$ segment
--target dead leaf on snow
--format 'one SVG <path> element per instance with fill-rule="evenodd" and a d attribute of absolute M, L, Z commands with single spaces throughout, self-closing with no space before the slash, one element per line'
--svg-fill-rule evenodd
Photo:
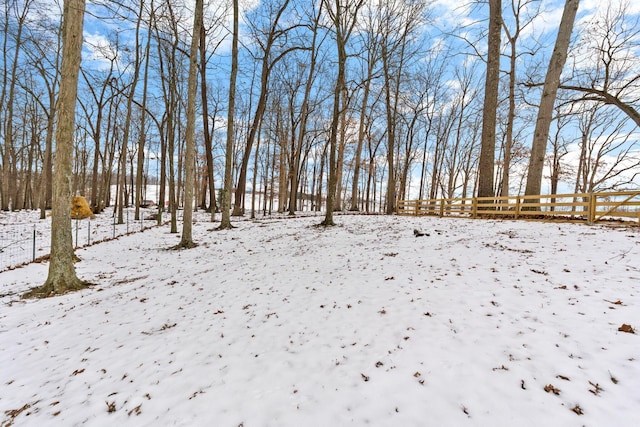
<path fill-rule="evenodd" d="M 12 419 L 16 418 L 19 415 L 23 412 L 31 408 L 31 404 L 27 403 L 22 407 L 18 409 L 12 410 L 8 410 L 4 411 L 5 415 L 9 416 Z M 6 425 L 11 425 L 11 423 L 10 423 Z"/>
<path fill-rule="evenodd" d="M 137 406 L 129 411 L 127 412 L 128 416 L 130 416 L 133 414 L 137 415 L 136 416 L 140 415 L 141 411 L 141 406 L 142 406 L 141 404 Z"/>
<path fill-rule="evenodd" d="M 572 411 L 579 415 L 583 415 L 584 413 L 582 409 L 579 405 L 576 405 L 572 408 L 571 409 Z"/>
<path fill-rule="evenodd" d="M 589 389 L 589 393 L 590 392 L 595 395 L 599 395 L 600 392 L 603 391 L 603 388 L 598 385 L 600 384 L 596 383 L 594 384 L 593 382 L 589 381 L 588 381 L 591 386 L 595 388 L 593 389 Z"/>
<path fill-rule="evenodd" d="M 544 387 L 545 392 L 549 393 L 550 392 L 551 392 L 556 395 L 558 395 L 560 394 L 560 390 L 551 384 L 549 384 Z"/>
<path fill-rule="evenodd" d="M 624 324 L 618 328 L 618 331 L 635 334 L 635 331 L 631 325 L 627 324 Z"/>
<path fill-rule="evenodd" d="M 566 381 L 570 381 L 571 380 L 567 377 L 562 375 L 558 375 L 555 377 Z"/>

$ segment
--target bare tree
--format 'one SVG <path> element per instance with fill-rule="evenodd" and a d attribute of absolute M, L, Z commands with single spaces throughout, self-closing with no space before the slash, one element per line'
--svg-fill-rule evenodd
<path fill-rule="evenodd" d="M 120 157 L 120 170 L 117 199 L 117 204 L 118 224 L 124 223 L 124 207 L 127 203 L 126 190 L 126 163 L 129 153 L 129 142 L 132 125 L 134 107 L 137 87 L 139 82 L 143 56 L 141 50 L 140 42 L 139 44 L 142 21 L 144 2 L 141 0 L 139 11 L 135 26 L 135 46 L 133 46 L 133 70 L 131 83 L 126 86 L 128 90 L 124 124 Z M 139 156 L 143 156 L 143 148 L 144 140 L 138 140 Z M 141 191 L 136 199 L 139 205 Z M 136 219 L 139 219 L 139 210 L 136 210 Z M 139 157 L 139 164 L 141 165 L 143 160 Z M 143 118 L 146 112 L 142 112 Z"/>
<path fill-rule="evenodd" d="M 351 205 L 350 210 L 355 211 L 359 211 L 358 202 L 358 193 L 362 151 L 365 140 L 369 118 L 371 111 L 370 101 L 371 87 L 373 83 L 375 70 L 380 59 L 379 44 L 377 38 L 378 32 L 375 27 L 377 23 L 374 13 L 370 8 L 364 16 L 367 20 L 367 24 L 361 35 L 363 45 L 367 47 L 365 48 L 362 60 L 364 69 L 362 79 L 362 95 L 360 107 L 360 115 L 358 125 L 357 145 L 354 155 L 354 166 L 351 196 Z"/>
<path fill-rule="evenodd" d="M 634 132 L 625 125 L 628 119 L 618 110 L 597 102 L 588 102 L 583 104 L 580 113 L 578 126 L 580 133 L 580 158 L 576 180 L 576 191 L 583 192 L 588 192 L 614 190 L 629 184 L 639 175 L 640 161 L 637 144 L 634 140 Z"/>
<path fill-rule="evenodd" d="M 438 158 L 429 151 L 438 151 L 439 147 L 435 146 L 435 150 L 431 150 L 429 145 L 434 132 L 438 114 L 445 114 L 439 108 L 443 105 L 448 103 L 445 90 L 446 86 L 443 84 L 446 66 L 446 59 L 440 50 L 432 53 L 422 74 L 416 79 L 420 81 L 425 95 L 425 103 L 423 119 L 423 134 L 422 159 L 418 199 L 422 199 L 428 193 L 427 189 L 428 159 Z M 435 162 L 433 162 L 432 175 L 436 175 Z"/>
<path fill-rule="evenodd" d="M 280 28 L 280 21 L 289 5 L 290 0 L 282 0 L 282 4 L 274 5 L 268 2 L 269 12 L 273 17 L 268 18 L 269 29 L 254 28 L 261 51 L 258 55 L 261 64 L 260 87 L 259 98 L 256 107 L 256 111 L 253 117 L 253 121 L 248 133 L 244 154 L 242 159 L 235 193 L 233 215 L 238 216 L 243 214 L 243 203 L 246 187 L 246 177 L 249 159 L 251 155 L 252 147 L 256 137 L 260 122 L 266 108 L 268 95 L 269 79 L 274 66 L 288 54 L 293 51 L 302 48 L 297 46 L 285 46 L 280 52 L 276 52 L 275 57 L 273 50 L 278 47 L 280 39 L 288 40 L 288 36 L 298 24 L 284 28 Z M 264 34 L 264 41 L 259 38 L 260 32 Z"/>
<path fill-rule="evenodd" d="M 563 134 L 563 130 L 570 124 L 572 113 L 571 111 L 564 111 L 560 108 L 556 107 L 555 120 L 555 129 L 550 139 L 551 151 L 548 160 L 549 164 L 550 194 L 558 194 L 558 190 L 559 184 L 563 178 L 569 175 L 570 169 L 563 160 L 569 152 L 569 144 L 573 142 L 572 138 L 568 138 Z"/>
<path fill-rule="evenodd" d="M 90 205 L 94 213 L 100 213 L 104 207 L 103 203 L 99 199 L 99 168 L 102 145 L 103 118 L 105 108 L 112 98 L 107 96 L 107 91 L 111 86 L 111 81 L 115 58 L 111 62 L 111 68 L 101 83 L 94 79 L 90 80 L 90 78 L 85 70 L 81 70 L 83 78 L 85 79 L 92 98 L 90 99 L 91 105 L 87 102 L 80 100 L 80 106 L 84 112 L 89 127 L 92 135 L 94 149 L 93 168 L 91 190 Z M 96 117 L 92 120 L 93 114 Z"/>
<path fill-rule="evenodd" d="M 292 138 L 294 145 L 291 149 L 292 155 L 292 160 L 290 164 L 291 188 L 289 199 L 289 214 L 294 216 L 298 200 L 299 178 L 303 165 L 302 158 L 305 142 L 307 138 L 308 127 L 312 98 L 311 100 L 313 86 L 316 81 L 317 69 L 317 63 L 319 52 L 319 48 L 323 41 L 318 39 L 319 23 L 322 13 L 322 8 L 320 4 L 311 19 L 312 21 L 311 27 L 312 35 L 309 50 L 309 63 L 308 67 L 304 67 L 307 72 L 303 98 L 300 108 L 297 138 Z M 308 145 L 307 152 L 310 148 Z"/>
<path fill-rule="evenodd" d="M 469 151 L 473 151 L 474 144 L 469 142 L 468 132 L 474 134 L 475 128 L 469 118 L 474 116 L 474 112 L 479 110 L 478 106 L 474 105 L 477 91 L 477 84 L 474 78 L 476 69 L 474 65 L 468 66 L 464 65 L 454 70 L 457 90 L 454 96 L 452 114 L 455 121 L 452 125 L 452 130 L 449 143 L 444 147 L 443 164 L 446 179 L 441 182 L 443 196 L 450 198 L 455 197 L 456 191 L 462 185 L 464 180 L 459 179 L 464 172 L 465 166 L 469 161 L 470 155 Z"/>
<path fill-rule="evenodd" d="M 15 143 L 14 108 L 16 104 L 16 86 L 19 79 L 17 73 L 24 42 L 23 36 L 27 19 L 33 0 L 28 0 L 21 3 L 15 2 L 6 2 L 5 9 L 5 17 L 7 21 L 5 25 L 3 53 L 5 57 L 3 74 L 4 80 L 0 100 L 3 106 L 3 111 L 4 133 L 4 150 L 2 150 L 2 185 L 0 193 L 0 206 L 2 210 L 17 209 L 17 167 Z M 13 57 L 8 58 L 7 40 L 9 24 L 9 17 L 11 9 L 15 9 L 15 17 L 17 26 L 14 36 Z M 6 69 L 8 64 L 11 69 Z"/>
<path fill-rule="evenodd" d="M 147 109 L 149 78 L 150 59 L 152 24 L 155 12 L 155 8 L 153 0 L 150 1 L 149 15 L 147 29 L 147 37 L 144 49 L 144 53 L 141 53 L 142 46 L 140 46 L 140 29 L 144 12 L 145 1 L 140 0 L 139 16 L 136 23 L 136 63 L 140 62 L 141 55 L 145 60 L 143 75 L 142 101 L 139 105 L 140 111 L 140 128 L 137 146 L 137 165 L 136 169 L 135 200 L 135 220 L 140 220 L 140 208 L 143 201 L 143 186 L 145 151 L 145 146 L 147 134 L 147 118 L 148 114 Z"/>
<path fill-rule="evenodd" d="M 508 196 L 510 183 L 509 177 L 511 168 L 511 159 L 514 142 L 514 127 L 516 116 L 516 96 L 517 64 L 518 60 L 522 53 L 518 51 L 518 43 L 522 32 L 533 22 L 533 17 L 539 16 L 539 0 L 511 0 L 511 10 L 513 17 L 513 28 L 509 27 L 503 19 L 503 27 L 509 47 L 508 94 L 508 102 L 507 125 L 504 138 L 505 139 L 503 153 L 503 163 L 500 196 Z"/>
<path fill-rule="evenodd" d="M 398 172 L 397 171 L 395 150 L 400 148 L 397 142 L 400 136 L 399 124 L 400 120 L 400 105 L 403 97 L 402 86 L 406 69 L 411 58 L 415 52 L 411 52 L 411 44 L 410 40 L 415 30 L 422 22 L 424 3 L 407 1 L 391 1 L 383 5 L 380 12 L 381 28 L 381 46 L 380 50 L 384 85 L 384 98 L 386 115 L 387 137 L 387 165 L 386 214 L 393 214 L 396 208 Z"/>
<path fill-rule="evenodd" d="M 195 177 L 195 162 L 196 158 L 195 151 L 195 127 L 197 84 L 198 60 L 199 45 L 203 20 L 203 0 L 196 0 L 195 5 L 192 36 L 189 54 L 189 61 L 186 126 L 185 177 L 185 188 L 182 235 L 180 243 L 175 248 L 192 248 L 196 246 L 192 237 L 192 231 Z"/>
<path fill-rule="evenodd" d="M 493 180 L 495 156 L 496 136 L 496 118 L 498 103 L 498 98 L 502 20 L 501 11 L 502 5 L 500 0 L 489 0 L 490 15 L 489 20 L 487 67 L 485 86 L 485 94 L 483 112 L 483 119 L 480 157 L 479 162 L 478 197 L 488 197 L 494 195 L 494 184 Z"/>
<path fill-rule="evenodd" d="M 333 90 L 333 107 L 329 139 L 329 179 L 326 201 L 326 213 L 325 218 L 321 225 L 326 226 L 331 226 L 335 225 L 333 218 L 334 203 L 336 195 L 337 181 L 337 170 L 336 159 L 340 117 L 342 113 L 341 108 L 343 104 L 342 96 L 345 92 L 346 84 L 346 78 L 347 44 L 357 21 L 358 13 L 365 2 L 361 0 L 346 0 L 346 4 L 340 0 L 336 0 L 332 5 L 329 0 L 324 0 L 325 7 L 332 21 L 338 57 L 338 68 L 335 86 Z"/>
<path fill-rule="evenodd" d="M 553 53 L 549 63 L 540 101 L 532 145 L 525 192 L 526 195 L 540 195 L 545 155 L 556 96 L 560 83 L 560 77 L 565 64 L 575 18 L 580 0 L 566 0 Z"/>
<path fill-rule="evenodd" d="M 84 288 L 88 283 L 78 278 L 75 271 L 70 208 L 71 194 L 71 155 L 74 143 L 75 117 L 75 108 L 82 47 L 83 21 L 85 6 L 85 0 L 65 0 L 64 4 L 62 33 L 63 45 L 60 92 L 57 104 L 58 117 L 56 133 L 56 148 L 54 174 L 51 246 L 51 251 L 48 275 L 44 285 L 29 292 L 26 296 L 47 296 Z"/>
<path fill-rule="evenodd" d="M 640 113 L 638 107 L 640 103 L 640 62 L 636 53 L 639 45 L 638 39 L 640 35 L 640 18 L 630 15 L 627 1 L 609 2 L 603 13 L 588 23 L 577 48 L 579 54 L 571 82 L 563 84 L 559 87 L 573 91 L 581 95 L 577 101 L 597 101 L 616 106 L 640 128 Z"/>
<path fill-rule="evenodd" d="M 222 195 L 222 217 L 218 230 L 233 228 L 230 219 L 232 180 L 232 165 L 234 134 L 234 122 L 236 91 L 236 83 L 238 71 L 238 40 L 239 36 L 238 32 L 239 22 L 239 0 L 233 0 L 233 30 L 231 67 L 228 104 L 226 145 L 225 158 L 225 171 Z"/>
<path fill-rule="evenodd" d="M 162 90 L 165 111 L 161 122 L 163 126 L 160 130 L 163 161 L 161 167 L 161 182 L 165 183 L 165 178 L 168 177 L 168 197 L 171 233 L 177 233 L 177 214 L 180 173 L 181 155 L 177 154 L 179 166 L 175 168 L 176 146 L 178 142 L 178 153 L 180 147 L 182 126 L 181 119 L 182 110 L 181 106 L 182 102 L 181 84 L 183 75 L 183 42 L 181 38 L 180 23 L 182 18 L 174 8 L 174 4 L 169 0 L 164 0 L 164 13 L 156 12 L 154 26 L 158 50 L 158 63 L 161 78 Z M 160 187 L 159 220 L 163 208 L 165 192 L 163 183 Z M 178 173 L 178 179 L 176 179 L 176 168 Z"/>
<path fill-rule="evenodd" d="M 209 196 L 209 210 L 211 214 L 211 221 L 213 222 L 215 218 L 215 213 L 218 208 L 216 198 L 214 171 L 213 142 L 213 138 L 217 116 L 219 111 L 219 99 L 216 97 L 212 114 L 210 114 L 209 107 L 209 93 L 207 81 L 207 64 L 209 59 L 207 51 L 207 43 L 209 32 L 203 23 L 201 26 L 200 47 L 199 45 L 200 59 L 201 99 L 202 103 L 203 135 L 206 163 L 206 179 Z M 216 10 L 213 14 L 217 17 L 212 24 L 212 28 L 221 28 L 225 13 L 216 13 L 220 10 Z M 222 35 L 213 50 L 215 52 L 216 48 L 226 39 Z M 203 190 L 203 209 L 206 202 L 206 192 Z"/>
<path fill-rule="evenodd" d="M 24 50 L 27 60 L 27 66 L 39 76 L 41 84 L 37 85 L 33 80 L 23 86 L 24 91 L 31 93 L 34 100 L 40 107 L 42 114 L 46 120 L 46 127 L 44 139 L 44 151 L 42 155 L 42 168 L 40 176 L 39 197 L 40 219 L 46 219 L 46 210 L 51 208 L 52 196 L 52 176 L 53 172 L 52 163 L 52 156 L 56 117 L 55 106 L 58 89 L 60 74 L 61 32 L 59 31 L 62 6 L 60 5 L 59 13 L 51 13 L 51 4 L 46 9 L 38 8 L 34 11 L 38 19 L 33 23 L 37 25 L 29 30 L 29 48 Z"/>

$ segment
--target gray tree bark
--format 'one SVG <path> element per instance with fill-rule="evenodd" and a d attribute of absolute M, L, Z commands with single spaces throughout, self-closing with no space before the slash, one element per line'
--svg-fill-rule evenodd
<path fill-rule="evenodd" d="M 485 83 L 485 95 L 483 113 L 483 121 L 481 143 L 481 151 L 479 161 L 478 197 L 489 197 L 494 195 L 493 183 L 495 156 L 496 124 L 496 112 L 498 104 L 498 96 L 500 65 L 500 51 L 502 22 L 501 11 L 501 0 L 489 0 L 490 13 L 489 24 L 486 82 Z"/>
<path fill-rule="evenodd" d="M 566 0 L 553 53 L 548 67 L 541 98 L 532 146 L 525 191 L 525 195 L 539 195 L 541 190 L 544 161 L 556 96 L 560 83 L 560 77 L 566 60 L 568 48 L 575 19 L 579 4 L 579 0 Z"/>
<path fill-rule="evenodd" d="M 188 81 L 187 98 L 187 111 L 185 159 L 185 186 L 183 220 L 183 225 L 181 241 L 176 248 L 192 248 L 196 246 L 192 237 L 192 226 L 194 198 L 195 174 L 195 127 L 197 84 L 198 60 L 199 44 L 201 33 L 203 10 L 203 0 L 196 0 L 195 5 L 194 21 L 190 48 Z"/>
<path fill-rule="evenodd" d="M 200 43 L 203 10 L 202 0 L 196 0 L 195 12 L 193 19 L 193 31 L 191 35 L 191 46 L 189 50 L 189 76 L 187 84 L 187 120 L 185 156 L 184 161 L 185 165 L 184 186 L 184 210 L 182 220 L 182 237 L 176 248 L 184 248 L 188 249 L 197 246 L 193 241 L 193 191 L 195 186 L 196 172 L 196 100 L 198 85 L 198 50 Z"/>
<path fill-rule="evenodd" d="M 235 104 L 236 82 L 238 70 L 238 39 L 239 17 L 239 0 L 233 0 L 233 30 L 232 53 L 232 62 L 230 78 L 227 124 L 226 148 L 225 161 L 225 172 L 222 195 L 222 216 L 221 223 L 218 228 L 220 230 L 233 228 L 230 218 L 232 177 L 233 149 L 234 129 L 234 116 Z"/>
<path fill-rule="evenodd" d="M 44 285 L 29 292 L 25 297 L 42 297 L 82 289 L 88 284 L 77 277 L 75 270 L 70 207 L 72 175 L 72 156 L 75 125 L 75 110 L 79 69 L 81 60 L 82 41 L 85 0 L 65 0 L 63 15 L 63 47 L 60 90 L 57 105 L 58 117 L 56 135 L 56 148 L 54 168 L 51 247 L 51 251 L 48 275 Z"/>

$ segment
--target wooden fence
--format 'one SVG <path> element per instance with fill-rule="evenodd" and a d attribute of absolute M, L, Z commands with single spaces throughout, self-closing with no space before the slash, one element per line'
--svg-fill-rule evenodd
<path fill-rule="evenodd" d="M 475 218 L 482 217 L 525 219 L 541 219 L 562 218 L 593 223 L 603 220 L 636 220 L 640 225 L 640 190 L 612 192 L 546 195 L 463 198 L 416 200 L 400 200 L 397 204 L 397 215 L 416 215 L 459 216 Z"/>

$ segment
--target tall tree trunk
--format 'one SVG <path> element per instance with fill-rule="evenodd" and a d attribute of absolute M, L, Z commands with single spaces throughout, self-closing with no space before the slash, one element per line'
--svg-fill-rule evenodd
<path fill-rule="evenodd" d="M 174 120 L 173 113 L 168 115 L 167 134 L 167 154 L 166 158 L 168 159 L 168 179 L 169 195 L 168 193 L 169 200 L 170 222 L 170 233 L 177 233 L 177 205 L 176 190 L 175 167 L 174 162 L 176 133 L 175 129 L 176 125 Z M 170 105 L 174 107 L 178 104 L 172 101 Z M 171 98 L 177 95 L 172 93 Z"/>
<path fill-rule="evenodd" d="M 391 76 L 388 52 L 386 46 L 383 46 L 382 53 L 383 68 L 385 77 L 385 101 L 387 121 L 387 155 L 388 175 L 386 197 L 386 214 L 393 214 L 395 210 L 396 190 L 395 157 L 395 139 L 396 119 L 395 110 L 393 107 L 394 102 L 393 98 L 397 99 L 398 94 L 391 94 Z"/>
<path fill-rule="evenodd" d="M 352 1 L 348 0 L 344 3 L 340 0 L 334 0 L 335 10 L 332 10 L 329 0 L 325 0 L 326 8 L 331 16 L 335 32 L 336 42 L 336 48 L 338 55 L 338 69 L 336 83 L 333 92 L 333 109 L 329 140 L 329 175 L 328 188 L 326 200 L 326 215 L 321 225 L 326 226 L 331 226 L 335 225 L 333 218 L 334 205 L 338 178 L 336 161 L 337 149 L 337 143 L 342 102 L 341 98 L 346 88 L 346 64 L 347 58 L 346 47 L 352 31 L 357 21 L 358 12 L 364 3 L 364 0 L 356 0 Z"/>
<path fill-rule="evenodd" d="M 145 61 L 145 65 L 143 77 L 143 87 L 142 100 L 140 108 L 141 112 L 140 123 L 140 130 L 138 142 L 136 181 L 135 193 L 136 195 L 135 206 L 135 220 L 140 220 L 140 206 L 143 200 L 143 193 L 147 194 L 143 189 L 145 150 L 146 131 L 147 99 L 149 72 L 151 38 L 149 35 L 146 42 L 144 55 Z M 149 18 L 148 33 L 150 36 L 152 29 L 152 23 L 154 11 L 153 0 L 151 3 L 151 17 Z M 138 23 L 138 27 L 142 18 L 144 1 L 140 2 L 140 14 Z M 136 40 L 139 36 L 139 31 L 137 27 L 136 32 Z"/>
<path fill-rule="evenodd" d="M 119 178 L 120 186 L 118 194 L 118 224 L 124 224 L 124 219 L 123 210 L 126 203 L 127 205 L 126 194 L 126 183 L 127 169 L 126 165 L 128 156 L 128 143 L 133 112 L 133 108 L 136 89 L 139 78 L 140 64 L 141 63 L 139 54 L 136 55 L 133 77 L 130 90 L 127 99 L 126 113 L 123 133 L 121 151 L 121 174 Z M 136 45 L 136 50 L 138 53 L 138 48 Z"/>
<path fill-rule="evenodd" d="M 195 125 L 197 86 L 198 58 L 199 42 L 203 20 L 203 0 L 196 0 L 195 5 L 194 22 L 190 49 L 189 60 L 188 88 L 187 93 L 187 111 L 185 159 L 185 187 L 182 236 L 181 240 L 176 248 L 191 248 L 196 246 L 192 237 L 192 225 L 194 198 L 195 174 Z"/>
<path fill-rule="evenodd" d="M 53 111 L 48 114 L 47 121 L 47 127 L 45 139 L 45 149 L 43 162 L 42 177 L 40 185 L 40 219 L 46 219 L 46 209 L 51 208 L 52 188 L 52 181 L 53 170 L 52 166 L 53 136 L 55 125 L 55 114 Z M 55 102 L 53 94 L 51 94 L 50 101 L 50 105 L 53 106 L 53 110 L 55 110 Z"/>
<path fill-rule="evenodd" d="M 370 51 L 369 54 L 366 79 L 364 83 L 364 90 L 360 113 L 357 144 L 354 155 L 355 159 L 354 170 L 351 193 L 351 202 L 350 211 L 358 211 L 358 189 L 361 164 L 361 157 L 362 149 L 366 133 L 368 116 L 367 113 L 371 83 L 375 61 L 376 60 Z"/>
<path fill-rule="evenodd" d="M 260 136 L 261 130 L 259 129 L 258 133 L 258 137 L 256 141 L 256 145 L 254 157 L 254 166 L 253 164 L 254 171 L 252 179 L 252 196 L 251 211 L 250 218 L 255 220 L 255 213 L 257 186 L 258 166 L 258 162 L 260 146 L 261 139 Z M 262 121 L 260 125 L 262 127 Z"/>
<path fill-rule="evenodd" d="M 334 226 L 335 223 L 333 219 L 334 203 L 337 184 L 337 173 L 336 164 L 337 144 L 342 88 L 345 84 L 345 69 L 346 57 L 345 44 L 341 30 L 341 8 L 339 0 L 336 0 L 336 15 L 334 18 L 334 23 L 336 30 L 336 40 L 338 55 L 338 72 L 333 97 L 333 109 L 329 140 L 329 160 L 328 164 L 329 172 L 329 176 L 326 200 L 326 211 L 325 218 L 321 224 L 324 226 Z"/>
<path fill-rule="evenodd" d="M 205 147 L 207 182 L 209 193 L 209 207 L 211 215 L 211 220 L 213 223 L 217 207 L 216 200 L 214 176 L 214 163 L 212 145 L 212 131 L 210 131 L 209 122 L 208 97 L 207 85 L 206 74 L 207 76 L 206 67 L 207 63 L 206 54 L 206 32 L 203 24 L 200 28 L 201 33 L 199 42 L 200 62 L 201 93 L 202 103 L 203 133 L 204 147 Z M 215 122 L 217 114 L 217 107 L 211 122 L 215 130 Z M 206 192 L 202 199 L 206 199 Z"/>
<path fill-rule="evenodd" d="M 483 122 L 481 142 L 481 150 L 479 164 L 478 197 L 489 197 L 494 195 L 494 173 L 496 130 L 496 119 L 498 103 L 498 94 L 500 74 L 500 51 L 502 22 L 501 11 L 501 0 L 489 0 L 490 13 L 489 22 L 487 66 L 485 85 L 485 94 L 483 112 Z"/>
<path fill-rule="evenodd" d="M 51 246 L 51 251 L 48 275 L 44 285 L 31 291 L 27 296 L 47 296 L 53 294 L 59 294 L 85 287 L 86 283 L 78 278 L 75 271 L 70 207 L 71 195 L 71 182 L 72 156 L 75 122 L 75 110 L 79 69 L 81 60 L 83 19 L 85 7 L 85 0 L 65 0 L 64 5 L 62 70 L 59 96 L 57 105 L 58 117 L 56 136 L 56 149 L 54 173 Z"/>
<path fill-rule="evenodd" d="M 238 47 L 239 5 L 239 0 L 233 0 L 233 29 L 232 52 L 229 94 L 227 122 L 226 152 L 225 155 L 225 171 L 224 184 L 222 198 L 222 219 L 218 229 L 229 229 L 233 227 L 230 220 L 232 180 L 234 127 L 235 97 L 236 91 L 236 82 L 238 70 Z"/>
<path fill-rule="evenodd" d="M 509 59 L 510 59 L 509 84 L 509 107 L 507 121 L 507 127 L 505 137 L 503 160 L 502 182 L 500 194 L 501 196 L 505 197 L 509 195 L 509 188 L 510 184 L 509 179 L 511 160 L 511 154 L 513 143 L 513 132 L 516 108 L 515 101 L 516 65 L 517 55 L 516 45 L 517 34 L 513 37 L 509 37 L 511 51 Z"/>
<path fill-rule="evenodd" d="M 541 191 L 544 161 L 557 91 L 560 84 L 560 77 L 565 64 L 573 27 L 579 4 L 579 0 L 566 0 L 556 41 L 545 79 L 533 138 L 525 191 L 525 195 L 539 195 Z"/>
<path fill-rule="evenodd" d="M 345 84 L 341 100 L 342 104 L 340 114 L 338 149 L 336 161 L 336 193 L 334 201 L 334 211 L 342 211 L 343 207 L 342 206 L 343 201 L 342 198 L 343 177 L 344 169 L 344 155 L 346 147 L 347 130 L 348 126 L 347 120 L 348 104 L 348 91 Z"/>
<path fill-rule="evenodd" d="M 307 124 L 309 116 L 309 106 L 311 93 L 315 79 L 316 64 L 317 58 L 317 47 L 318 25 L 322 8 L 318 7 L 318 12 L 314 21 L 313 32 L 311 44 L 310 57 L 309 72 L 305 86 L 304 98 L 301 105 L 300 120 L 297 142 L 297 148 L 294 161 L 292 167 L 294 171 L 292 178 L 291 189 L 289 204 L 289 214 L 294 216 L 297 202 L 297 196 L 299 184 L 298 181 L 298 172 L 300 168 L 300 157 L 307 131 Z"/>
<path fill-rule="evenodd" d="M 160 151 L 160 173 L 158 185 L 159 187 L 157 221 L 157 225 L 161 225 L 163 212 L 165 211 L 166 197 L 167 168 L 167 157 L 168 147 L 167 139 L 162 127 L 159 128 Z"/>
<path fill-rule="evenodd" d="M 509 104 L 505 137 L 500 196 L 508 196 L 510 191 L 510 175 L 513 141 L 514 137 L 513 135 L 516 113 L 515 91 L 516 83 L 516 69 L 518 57 L 517 44 L 522 30 L 533 22 L 533 18 L 522 24 L 521 17 L 525 12 L 529 16 L 529 8 L 534 2 L 529 0 L 525 1 L 517 0 L 512 0 L 511 7 L 513 15 L 513 21 L 514 29 L 510 30 L 508 25 L 503 21 L 503 28 L 510 47 L 509 62 L 509 90 L 508 94 Z"/>

